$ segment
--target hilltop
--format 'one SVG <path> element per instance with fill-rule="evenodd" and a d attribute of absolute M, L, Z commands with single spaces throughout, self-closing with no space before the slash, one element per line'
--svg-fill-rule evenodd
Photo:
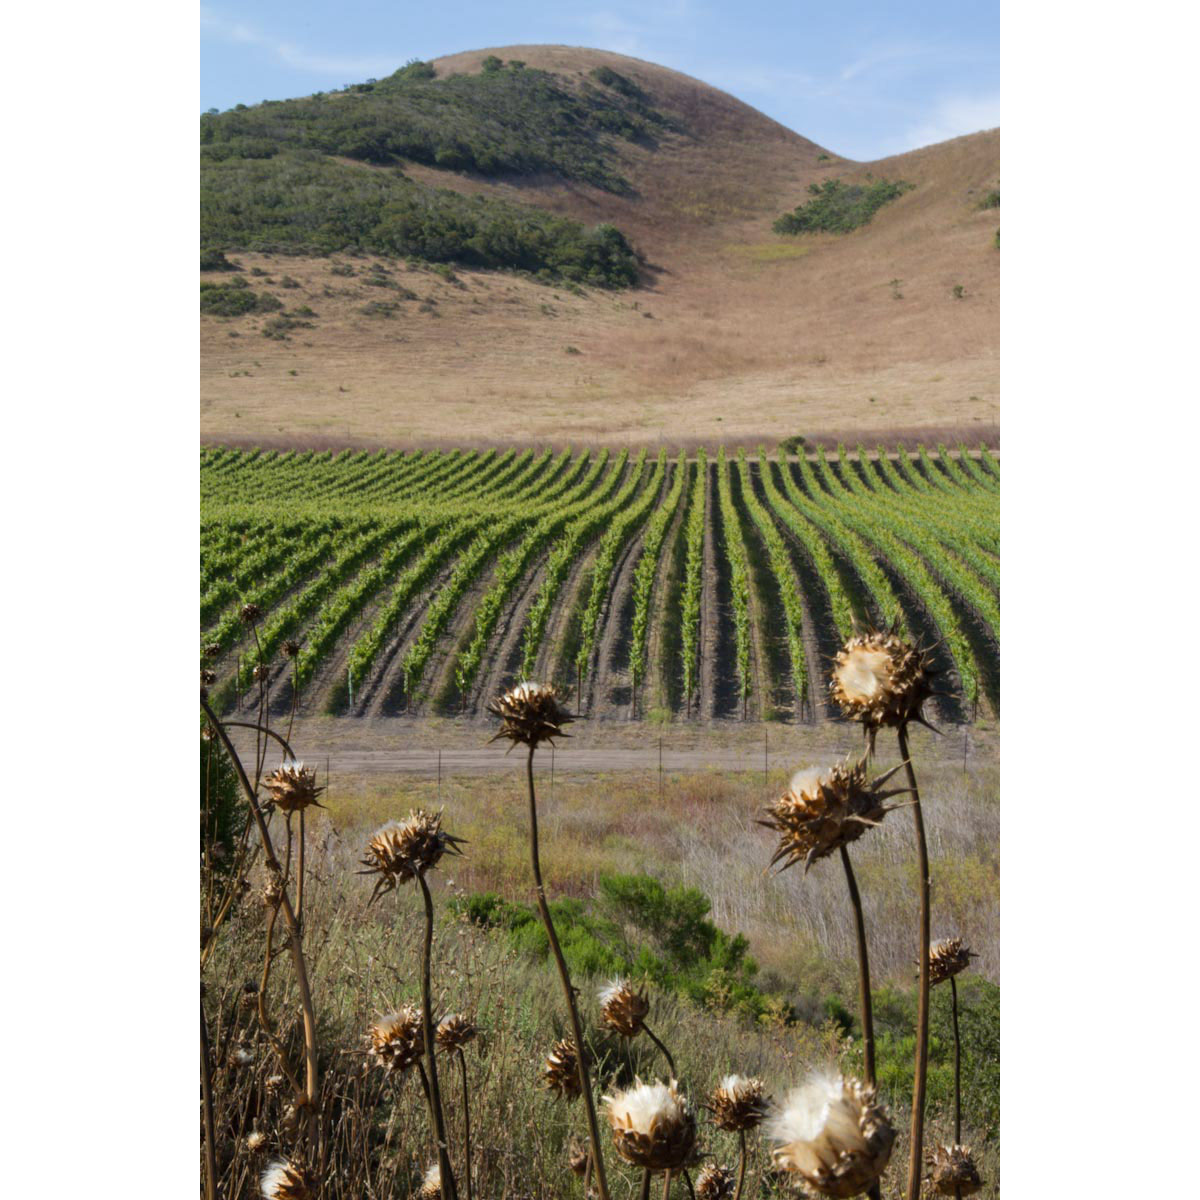
<path fill-rule="evenodd" d="M 202 433 L 205 439 L 400 446 L 476 442 L 728 442 L 841 433 L 854 437 L 926 428 L 993 438 L 998 411 L 998 209 L 980 205 L 999 184 L 999 131 L 980 133 L 872 163 L 849 162 L 709 85 L 665 68 L 612 53 L 563 47 L 513 46 L 440 58 L 411 77 L 368 83 L 321 99 L 260 106 L 210 120 L 239 123 L 256 156 L 210 163 L 210 169 L 258 171 L 275 156 L 327 175 L 323 202 L 332 206 L 347 190 L 386 189 L 389 208 L 410 246 L 416 214 L 436 213 L 436 231 L 456 222 L 486 263 L 524 259 L 526 275 L 466 264 L 462 252 L 441 263 L 294 245 L 301 253 L 227 248 L 241 272 L 203 272 L 209 285 L 241 280 L 249 316 L 202 316 Z M 912 185 L 853 233 L 776 234 L 771 225 L 831 178 L 851 184 L 888 180 Z M 375 140 L 315 143 L 339 124 L 360 133 L 369 113 Z M 276 228 L 292 237 L 303 223 L 289 219 Z"/>

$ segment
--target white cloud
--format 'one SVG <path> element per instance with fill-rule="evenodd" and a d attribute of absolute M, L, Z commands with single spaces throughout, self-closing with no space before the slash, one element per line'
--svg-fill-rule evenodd
<path fill-rule="evenodd" d="M 887 140 L 879 156 L 908 151 L 963 135 L 997 127 L 1000 123 L 1000 98 L 999 91 L 982 95 L 946 97 L 938 101 L 932 110 L 901 133 Z"/>
<path fill-rule="evenodd" d="M 341 56 L 312 53 L 293 42 L 273 38 L 239 22 L 229 20 L 205 5 L 200 8 L 201 27 L 206 32 L 231 43 L 255 46 L 267 51 L 286 65 L 299 70 L 353 80 L 389 74 L 404 62 L 403 56 Z"/>

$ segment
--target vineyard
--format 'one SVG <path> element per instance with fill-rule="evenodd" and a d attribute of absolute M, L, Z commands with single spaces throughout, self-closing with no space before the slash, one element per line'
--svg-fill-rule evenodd
<path fill-rule="evenodd" d="M 947 723 L 999 710 L 999 462 L 990 452 L 940 446 L 793 456 L 764 450 L 670 455 L 623 451 L 279 452 L 210 447 L 201 451 L 201 642 L 212 700 L 221 711 L 256 702 L 265 687 L 272 709 L 359 716 L 482 714 L 487 700 L 520 677 L 553 680 L 587 717 L 658 720 L 757 719 L 813 722 L 834 718 L 824 687 L 828 661 L 856 626 L 895 624 L 929 649 L 942 678 L 934 715 Z M 247 604 L 262 611 L 257 621 L 242 620 Z"/>

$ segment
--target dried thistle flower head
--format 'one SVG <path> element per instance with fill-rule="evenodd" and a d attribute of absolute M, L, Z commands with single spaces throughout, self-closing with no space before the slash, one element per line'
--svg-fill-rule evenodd
<path fill-rule="evenodd" d="M 570 1169 L 576 1176 L 583 1178 L 587 1173 L 591 1158 L 590 1146 L 578 1141 L 572 1141 L 568 1148 L 568 1164 Z"/>
<path fill-rule="evenodd" d="M 216 672 L 207 668 L 203 668 L 200 673 L 200 679 L 202 687 L 208 687 L 213 685 L 216 681 L 217 677 Z"/>
<path fill-rule="evenodd" d="M 239 612 L 239 617 L 242 622 L 247 625 L 252 625 L 262 618 L 262 609 L 258 604 L 251 602 L 242 606 Z"/>
<path fill-rule="evenodd" d="M 796 773 L 787 792 L 766 809 L 768 817 L 759 823 L 780 833 L 780 843 L 769 865 L 781 862 L 780 871 L 803 860 L 805 871 L 816 861 L 859 838 L 870 827 L 878 824 L 895 805 L 886 805 L 886 800 L 907 790 L 902 788 L 887 790 L 884 786 L 900 767 L 895 768 L 872 781 L 867 780 L 867 762 L 865 758 L 860 761 L 836 765 L 823 772 L 815 767 Z"/>
<path fill-rule="evenodd" d="M 282 644 L 282 649 L 286 657 L 290 659 L 296 658 L 300 652 L 302 642 L 295 639 L 287 639 Z"/>
<path fill-rule="evenodd" d="M 370 1026 L 367 1032 L 368 1054 L 389 1073 L 408 1070 L 425 1053 L 421 1010 L 411 1003 L 381 1017 Z"/>
<path fill-rule="evenodd" d="M 936 1147 L 926 1160 L 931 1169 L 927 1178 L 936 1194 L 966 1196 L 978 1192 L 983 1185 L 969 1147 L 958 1145 Z"/>
<path fill-rule="evenodd" d="M 577 1099 L 582 1093 L 579 1075 L 578 1058 L 574 1038 L 564 1038 L 555 1043 L 543 1066 L 543 1078 L 545 1087 L 567 1101 Z"/>
<path fill-rule="evenodd" d="M 286 813 L 293 813 L 313 805 L 320 807 L 317 797 L 325 790 L 323 786 L 318 786 L 315 768 L 305 766 L 303 762 L 287 760 L 264 779 L 264 784 L 277 808 Z"/>
<path fill-rule="evenodd" d="M 894 629 L 888 632 L 872 631 L 850 638 L 836 655 L 830 685 L 831 695 L 848 718 L 860 721 L 871 731 L 883 726 L 900 727 L 913 720 L 925 724 L 921 712 L 922 706 L 932 693 L 932 672 L 927 654 L 903 640 Z"/>
<path fill-rule="evenodd" d="M 773 1152 L 773 1162 L 822 1195 L 839 1198 L 859 1195 L 881 1176 L 889 1159 L 895 1134 L 883 1108 L 875 1103 L 875 1090 L 856 1081 L 834 1074 L 814 1073 L 803 1087 L 791 1090 L 784 1105 L 767 1124 L 768 1134 L 777 1144 Z"/>
<path fill-rule="evenodd" d="M 269 680 L 270 668 L 268 663 L 257 663 L 252 671 L 253 679 L 257 682 L 266 682 Z"/>
<path fill-rule="evenodd" d="M 650 1006 L 647 996 L 636 990 L 628 979 L 616 978 L 607 983 L 599 992 L 602 1022 L 623 1037 L 633 1039 L 643 1028 Z"/>
<path fill-rule="evenodd" d="M 247 1135 L 245 1143 L 247 1148 L 250 1152 L 255 1153 L 265 1148 L 267 1139 L 264 1133 L 258 1130 L 255 1130 Z"/>
<path fill-rule="evenodd" d="M 751 1128 L 759 1124 L 768 1113 L 768 1100 L 764 1092 L 764 1085 L 761 1079 L 728 1074 L 720 1082 L 711 1094 L 707 1105 L 718 1128 L 732 1132 Z"/>
<path fill-rule="evenodd" d="M 697 1177 L 695 1187 L 696 1200 L 728 1200 L 735 1195 L 736 1182 L 733 1170 L 727 1166 L 709 1163 L 702 1168 Z"/>
<path fill-rule="evenodd" d="M 472 1040 L 478 1032 L 477 1028 L 469 1018 L 462 1014 L 447 1014 L 438 1024 L 435 1033 L 437 1044 L 447 1052 L 460 1049 Z"/>
<path fill-rule="evenodd" d="M 311 1175 L 305 1168 L 299 1167 L 284 1159 L 278 1159 L 270 1163 L 260 1176 L 260 1187 L 264 1200 L 315 1200 L 315 1184 Z"/>
<path fill-rule="evenodd" d="M 220 656 L 222 647 L 219 642 L 215 642 L 204 645 L 202 654 L 205 659 L 214 659 Z"/>
<path fill-rule="evenodd" d="M 440 1200 L 442 1193 L 440 1169 L 440 1163 L 433 1163 L 426 1172 L 421 1186 L 417 1193 L 419 1200 Z"/>
<path fill-rule="evenodd" d="M 576 719 L 561 704 L 560 693 L 552 686 L 524 681 L 487 704 L 488 711 L 502 718 L 501 729 L 492 740 L 508 739 L 514 744 L 521 743 L 534 748 L 544 741 L 552 742 L 555 737 L 568 735 L 563 732 L 562 726 Z"/>
<path fill-rule="evenodd" d="M 935 942 L 930 948 L 930 985 L 941 983 L 964 970 L 970 965 L 970 959 L 977 956 L 964 945 L 961 938 L 955 937 Z"/>
<path fill-rule="evenodd" d="M 620 1157 L 633 1166 L 656 1171 L 681 1169 L 695 1162 L 696 1121 L 691 1105 L 679 1091 L 677 1082 L 645 1084 L 636 1079 L 633 1087 L 604 1098 L 617 1152 Z"/>
<path fill-rule="evenodd" d="M 359 874 L 379 874 L 379 878 L 371 899 L 436 867 L 445 853 L 460 854 L 459 846 L 463 841 L 441 830 L 442 812 L 433 813 L 422 809 L 411 810 L 408 820 L 403 822 L 389 821 L 372 835 L 368 843 L 366 856 L 361 862 L 367 869 Z"/>

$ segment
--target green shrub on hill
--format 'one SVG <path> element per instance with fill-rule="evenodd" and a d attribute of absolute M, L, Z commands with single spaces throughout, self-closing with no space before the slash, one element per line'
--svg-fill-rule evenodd
<path fill-rule="evenodd" d="M 244 278 L 238 277 L 226 283 L 218 283 L 210 281 L 200 281 L 200 311 L 205 314 L 229 317 L 243 316 L 252 313 L 277 312 L 284 305 L 275 297 L 266 293 L 256 293 L 250 289 Z"/>
<path fill-rule="evenodd" d="M 877 210 L 916 186 L 902 181 L 877 180 L 867 184 L 847 184 L 844 180 L 831 179 L 819 184 L 810 184 L 808 190 L 812 199 L 774 221 L 773 229 L 778 234 L 798 234 L 808 232 L 849 232 L 869 222 Z"/>
<path fill-rule="evenodd" d="M 603 135 L 641 142 L 673 126 L 631 83 L 601 91 L 586 84 L 577 91 L 553 74 L 511 63 L 506 67 L 492 55 L 479 74 L 436 79 L 432 65 L 413 61 L 385 79 L 344 91 L 235 109 L 201 116 L 201 164 L 240 159 L 265 159 L 295 147 L 387 166 L 405 160 L 448 169 L 473 171 L 487 176 L 546 173 L 590 184 L 620 195 L 633 189 L 616 168 L 614 148 Z"/>
<path fill-rule="evenodd" d="M 419 185 L 395 170 L 381 171 L 335 161 L 310 151 L 291 151 L 266 159 L 231 158 L 208 164 L 201 177 L 201 244 L 209 248 L 321 254 L 352 250 L 486 268 L 523 270 L 545 279 L 563 279 L 600 286 L 625 287 L 637 282 L 637 261 L 625 237 L 612 225 L 586 226 L 541 210 Z"/>

